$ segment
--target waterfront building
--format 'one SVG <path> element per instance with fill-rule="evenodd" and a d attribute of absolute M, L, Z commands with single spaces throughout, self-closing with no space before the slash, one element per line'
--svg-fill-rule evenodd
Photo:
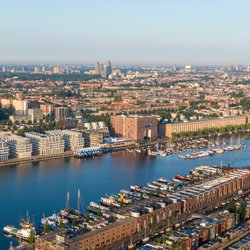
<path fill-rule="evenodd" d="M 9 148 L 5 139 L 0 139 L 0 161 L 7 161 L 9 158 Z"/>
<path fill-rule="evenodd" d="M 38 109 L 28 109 L 28 114 L 30 117 L 30 119 L 32 122 L 37 121 L 43 120 L 43 114 L 42 110 Z"/>
<path fill-rule="evenodd" d="M 119 137 L 123 137 L 131 139 L 137 141 L 151 140 L 152 141 L 157 139 L 158 133 L 158 121 L 156 117 L 154 116 L 140 116 L 136 115 L 132 116 L 127 116 L 121 115 L 119 116 L 111 116 L 111 132 L 112 136 Z"/>
<path fill-rule="evenodd" d="M 61 119 L 63 119 L 67 118 L 69 114 L 69 110 L 68 107 L 61 106 L 63 107 L 56 107 L 54 108 L 55 114 L 55 120 L 58 121 Z"/>
<path fill-rule="evenodd" d="M 99 121 L 101 122 L 93 122 L 87 123 L 89 122 L 83 123 L 78 123 L 77 126 L 78 129 L 83 131 L 87 131 L 87 130 L 89 131 L 102 133 L 104 138 L 107 137 L 109 137 L 109 130 L 108 128 L 103 121 Z"/>
<path fill-rule="evenodd" d="M 64 141 L 62 136 L 60 135 L 47 135 L 35 132 L 26 132 L 25 135 L 28 138 L 30 138 L 32 144 L 33 152 L 34 155 L 45 155 L 62 154 L 64 151 Z"/>
<path fill-rule="evenodd" d="M 19 136 L 12 134 L 5 136 L 6 141 L 8 146 L 9 146 L 9 155 L 11 159 L 16 158 L 20 159 L 23 158 L 28 158 L 32 156 L 32 145 L 29 138 L 27 138 Z"/>
<path fill-rule="evenodd" d="M 101 227 L 85 227 L 84 230 L 80 231 L 73 236 L 70 230 L 62 228 L 40 237 L 36 238 L 35 246 L 37 250 L 48 249 L 54 250 L 58 249 L 62 250 L 85 249 L 118 249 L 140 241 L 144 238 L 152 236 L 156 233 L 171 227 L 176 224 L 189 218 L 191 214 L 198 212 L 203 209 L 210 207 L 210 209 L 219 204 L 227 198 L 234 196 L 240 191 L 242 192 L 247 191 L 250 187 L 250 171 L 246 169 L 235 169 L 227 172 L 222 176 L 187 188 L 190 189 L 194 188 L 198 191 L 193 194 L 187 194 L 178 195 L 180 191 L 176 191 L 172 194 L 172 198 L 152 197 L 151 199 L 139 201 L 138 203 L 126 206 L 111 213 L 114 217 L 119 218 L 115 222 L 107 223 Z M 224 215 L 223 218 L 218 220 L 218 224 L 222 225 L 218 232 L 223 234 L 226 223 L 228 228 L 235 226 L 237 221 L 234 222 L 234 215 L 230 215 L 226 218 Z M 209 228 L 207 228 L 201 237 L 197 236 L 197 242 L 200 238 L 201 242 L 208 240 Z M 181 229 L 177 232 L 184 236 L 187 232 Z M 210 230 L 213 232 L 213 228 Z"/>
<path fill-rule="evenodd" d="M 233 126 L 247 124 L 248 122 L 248 117 L 246 116 L 230 116 L 228 117 L 212 119 L 195 120 L 187 122 L 164 123 L 159 123 L 159 135 L 162 137 L 172 137 L 173 133 L 177 134 L 183 132 L 196 132 L 199 130 L 215 128 L 219 128 L 229 126 Z"/>
<path fill-rule="evenodd" d="M 102 132 L 90 131 L 88 130 L 83 132 L 84 143 L 85 147 L 92 147 L 99 146 L 99 144 L 103 143 L 103 134 Z"/>
<path fill-rule="evenodd" d="M 63 137 L 65 144 L 65 151 L 72 150 L 72 151 L 83 148 L 84 146 L 84 138 L 82 137 L 82 133 L 70 130 L 53 130 L 49 131 L 46 131 L 46 134 L 53 135 L 60 135 Z"/>

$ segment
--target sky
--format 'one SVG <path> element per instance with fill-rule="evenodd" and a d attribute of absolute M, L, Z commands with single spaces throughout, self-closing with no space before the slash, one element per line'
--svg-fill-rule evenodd
<path fill-rule="evenodd" d="M 110 60 L 116 64 L 157 64 L 176 65 L 180 64 L 203 65 L 226 65 L 237 64 L 250 65 L 250 0 L 128 0 L 0 0 L 0 62 L 41 63 L 92 63 Z"/>

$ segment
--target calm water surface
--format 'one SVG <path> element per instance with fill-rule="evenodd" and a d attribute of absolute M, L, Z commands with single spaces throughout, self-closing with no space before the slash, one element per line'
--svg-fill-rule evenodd
<path fill-rule="evenodd" d="M 238 167 L 250 165 L 250 140 L 244 142 L 249 146 L 241 151 L 226 152 L 222 155 L 216 155 L 200 159 L 188 160 L 178 159 L 176 155 L 165 157 L 149 158 L 151 157 L 140 157 L 123 152 L 103 155 L 100 159 L 81 160 L 72 158 L 47 161 L 34 164 L 28 164 L 10 167 L 5 167 L 0 169 L 0 230 L 6 225 L 13 225 L 18 226 L 20 216 L 24 217 L 28 208 L 30 216 L 36 221 L 39 226 L 43 212 L 48 216 L 57 211 L 65 207 L 66 197 L 66 193 L 69 191 L 71 195 L 70 202 L 71 207 L 76 207 L 77 201 L 77 189 L 81 190 L 83 204 L 86 208 L 90 201 L 98 201 L 100 197 L 109 194 L 116 193 L 122 188 L 129 189 L 130 185 L 137 184 L 145 184 L 149 181 L 161 177 L 172 178 L 177 174 L 187 174 L 189 170 L 201 165 L 209 165 L 220 164 L 221 160 L 225 164 L 229 163 L 236 167 Z M 5 237 L 0 232 L 0 250 L 8 248 L 11 239 Z"/>

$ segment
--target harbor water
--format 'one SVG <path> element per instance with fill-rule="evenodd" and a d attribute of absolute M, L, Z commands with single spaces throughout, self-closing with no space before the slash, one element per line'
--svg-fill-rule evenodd
<path fill-rule="evenodd" d="M 0 208 L 1 206 L 0 225 L 1 230 L 5 225 L 13 225 L 18 227 L 20 217 L 25 217 L 27 209 L 31 218 L 39 227 L 43 213 L 47 216 L 65 207 L 66 197 L 66 193 L 70 191 L 70 206 L 76 208 L 77 204 L 77 190 L 80 189 L 82 199 L 83 209 L 87 207 L 90 201 L 94 201 L 98 202 L 100 197 L 104 197 L 107 194 L 115 194 L 122 188 L 129 189 L 130 185 L 142 185 L 159 177 L 172 178 L 177 174 L 183 175 L 188 174 L 189 170 L 201 165 L 220 165 L 222 161 L 225 166 L 229 164 L 235 167 L 250 166 L 250 140 L 242 141 L 248 146 L 241 150 L 231 151 L 227 151 L 220 155 L 215 155 L 197 159 L 180 159 L 175 155 L 163 157 L 155 157 L 141 156 L 123 151 L 123 152 L 110 153 L 102 155 L 100 158 L 86 160 L 73 158 L 51 160 L 37 163 L 6 167 L 0 168 Z M 17 243 L 15 240 L 5 237 L 1 231 L 0 238 L 0 250 L 8 249 L 10 242 Z"/>

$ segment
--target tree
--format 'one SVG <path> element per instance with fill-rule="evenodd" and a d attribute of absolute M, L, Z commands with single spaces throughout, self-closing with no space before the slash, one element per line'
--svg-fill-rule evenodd
<path fill-rule="evenodd" d="M 246 213 L 245 205 L 243 201 L 242 202 L 241 200 L 240 205 L 237 211 L 238 212 L 240 216 L 240 220 L 243 221 L 244 221 Z"/>
<path fill-rule="evenodd" d="M 87 222 L 91 221 L 90 220 L 90 215 L 88 211 L 85 216 L 86 223 Z"/>
<path fill-rule="evenodd" d="M 13 124 L 13 123 L 10 119 L 8 122 L 8 126 L 12 126 Z"/>
<path fill-rule="evenodd" d="M 113 204 L 110 204 L 109 209 L 110 212 L 113 212 L 114 208 Z"/>
<path fill-rule="evenodd" d="M 228 201 L 227 208 L 230 213 L 235 213 L 236 209 L 236 207 L 235 203 L 233 199 L 231 199 Z"/>
<path fill-rule="evenodd" d="M 44 223 L 43 230 L 44 235 L 45 234 L 49 232 L 50 230 L 48 223 L 46 223 L 45 225 Z"/>
<path fill-rule="evenodd" d="M 76 226 L 77 223 L 76 218 L 74 215 L 72 222 L 72 225 L 75 226 Z"/>
<path fill-rule="evenodd" d="M 35 242 L 35 233 L 33 229 L 31 229 L 28 239 L 28 240 L 30 244 L 34 244 Z"/>
<path fill-rule="evenodd" d="M 59 222 L 59 227 L 63 227 L 64 225 L 63 220 L 61 218 Z"/>
<path fill-rule="evenodd" d="M 100 208 L 99 207 L 97 215 L 100 217 L 102 217 L 102 212 Z"/>

